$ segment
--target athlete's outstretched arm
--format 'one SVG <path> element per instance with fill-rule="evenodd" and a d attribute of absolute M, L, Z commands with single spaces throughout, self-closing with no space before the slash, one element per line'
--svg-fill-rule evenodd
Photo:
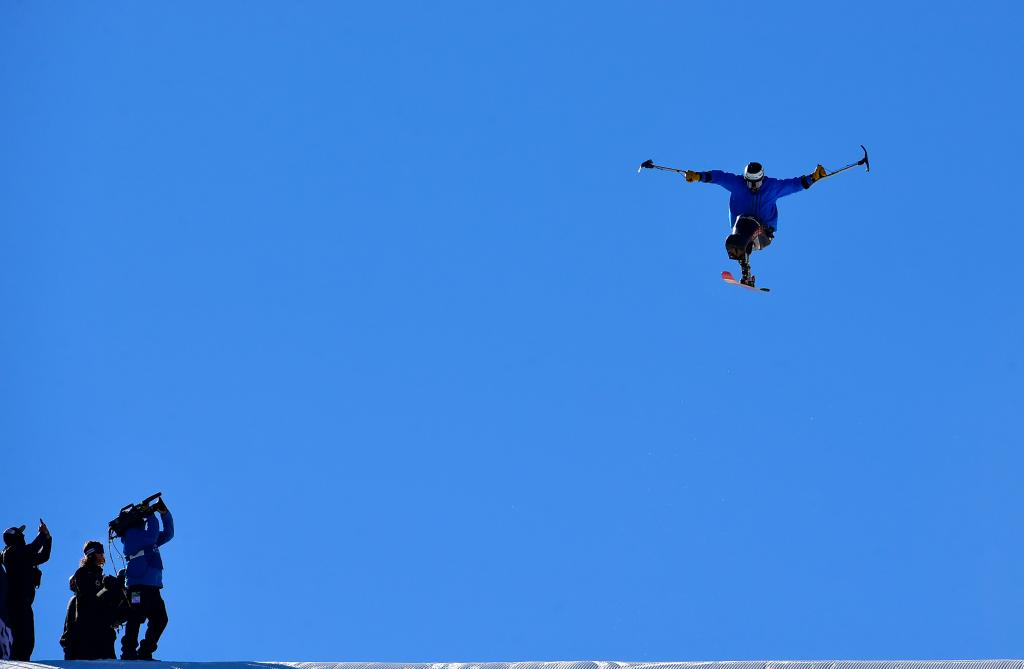
<path fill-rule="evenodd" d="M 777 197 L 782 197 L 804 190 L 808 189 L 818 180 L 827 175 L 827 172 L 823 166 L 819 164 L 813 172 L 807 175 L 788 179 L 779 180 L 778 185 Z"/>
<path fill-rule="evenodd" d="M 737 189 L 745 188 L 742 176 L 718 170 L 714 170 L 703 172 L 689 171 L 688 169 L 685 173 L 686 180 L 691 183 L 699 181 L 703 183 L 710 183 L 718 185 L 731 192 Z"/>

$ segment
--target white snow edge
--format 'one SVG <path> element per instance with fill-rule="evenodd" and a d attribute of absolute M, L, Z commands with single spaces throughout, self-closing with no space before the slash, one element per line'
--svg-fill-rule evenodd
<path fill-rule="evenodd" d="M 1024 669 L 1024 660 L 932 660 L 910 661 L 743 661 L 700 662 L 645 662 L 599 661 L 440 663 L 272 662 L 187 662 L 165 661 L 156 662 L 90 661 L 59 661 L 27 662 L 0 661 L 0 669 L 128 669 L 266 669 Z"/>

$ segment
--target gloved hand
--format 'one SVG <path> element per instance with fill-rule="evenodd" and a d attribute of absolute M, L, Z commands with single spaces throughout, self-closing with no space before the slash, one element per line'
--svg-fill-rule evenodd
<path fill-rule="evenodd" d="M 685 177 L 686 181 L 690 183 L 697 182 L 701 180 L 701 173 L 689 170 L 685 170 Z"/>
<path fill-rule="evenodd" d="M 50 532 L 49 532 L 48 528 L 42 519 L 40 519 L 38 533 L 44 536 L 50 536 Z"/>
<path fill-rule="evenodd" d="M 827 176 L 828 174 L 826 169 L 819 163 L 816 168 L 812 173 L 807 176 L 809 180 L 812 184 L 818 180 Z"/>
<path fill-rule="evenodd" d="M 162 514 L 170 513 L 164 501 L 161 497 L 153 508 L 154 510 Z"/>

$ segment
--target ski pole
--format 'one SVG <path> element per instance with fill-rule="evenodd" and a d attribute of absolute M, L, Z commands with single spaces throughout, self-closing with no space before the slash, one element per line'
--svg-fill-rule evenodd
<path fill-rule="evenodd" d="M 650 159 L 643 162 L 638 169 L 638 175 L 644 168 L 652 169 L 656 169 L 678 173 L 685 174 L 686 170 L 683 170 L 675 168 L 657 165 Z"/>
<path fill-rule="evenodd" d="M 862 159 L 858 161 L 845 166 L 835 171 L 827 173 L 824 178 L 834 176 L 847 170 L 860 165 L 866 165 L 866 172 L 870 172 L 870 163 L 868 157 L 868 153 L 865 146 L 861 145 L 864 155 Z"/>

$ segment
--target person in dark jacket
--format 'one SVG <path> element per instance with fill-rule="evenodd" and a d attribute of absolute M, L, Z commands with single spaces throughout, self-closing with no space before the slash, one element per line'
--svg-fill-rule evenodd
<path fill-rule="evenodd" d="M 70 586 L 75 595 L 69 604 L 65 622 L 65 629 L 60 641 L 65 650 L 65 660 L 75 660 L 115 659 L 116 626 L 125 621 L 120 611 L 127 608 L 123 587 L 114 576 L 104 576 L 105 557 L 102 542 L 90 541 L 85 544 L 79 568 L 70 579 Z"/>
<path fill-rule="evenodd" d="M 6 623 L 7 613 L 6 605 L 7 591 L 7 575 L 2 563 L 2 559 L 0 559 L 0 660 L 9 660 L 12 642 L 12 638 L 11 633 Z"/>
<path fill-rule="evenodd" d="M 159 639 L 168 622 L 166 607 L 161 595 L 163 565 L 159 548 L 172 539 L 174 534 L 173 519 L 162 498 L 153 508 L 161 516 L 158 522 L 155 512 L 145 516 L 141 524 L 126 530 L 121 539 L 128 564 L 126 574 L 126 586 L 129 604 L 128 617 L 121 645 L 123 660 L 151 660 L 157 647 Z M 138 637 L 142 623 L 148 621 L 144 639 L 139 643 Z"/>
<path fill-rule="evenodd" d="M 59 644 L 64 650 L 64 660 L 70 660 L 78 659 L 75 656 L 77 649 L 75 637 L 75 622 L 77 614 L 77 596 L 73 594 L 69 600 L 66 610 L 63 632 L 59 640 Z M 70 584 L 70 589 L 74 593 L 76 585 L 73 575 L 69 580 Z"/>
<path fill-rule="evenodd" d="M 38 534 L 32 542 L 26 544 L 24 536 L 25 526 L 8 528 L 3 535 L 5 546 L 2 559 L 8 575 L 7 608 L 7 625 L 11 630 L 13 641 L 10 660 L 29 661 L 34 648 L 34 619 L 32 607 L 36 590 L 41 582 L 41 572 L 39 566 L 49 560 L 52 544 L 52 538 L 44 522 L 40 520 Z"/>

